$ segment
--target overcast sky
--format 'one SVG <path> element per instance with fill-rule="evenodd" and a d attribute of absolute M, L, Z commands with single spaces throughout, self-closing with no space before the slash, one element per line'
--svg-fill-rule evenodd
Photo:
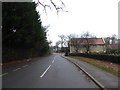
<path fill-rule="evenodd" d="M 118 1 L 120 1 L 120 0 L 63 0 L 66 6 L 65 10 L 69 11 L 67 12 L 60 12 L 58 16 L 55 11 L 53 9 L 51 10 L 47 9 L 47 15 L 43 12 L 43 8 L 41 7 L 37 7 L 37 9 L 40 13 L 41 15 L 41 19 L 43 26 L 51 25 L 50 26 L 48 29 L 48 40 L 50 40 L 54 43 L 52 44 L 55 45 L 55 42 L 61 39 L 57 36 L 62 34 L 66 35 L 74 33 L 79 34 L 83 33 L 84 32 L 88 31 L 93 34 L 97 36 L 97 37 L 101 37 L 110 36 L 113 34 L 119 35 L 118 34 Z M 42 0 L 47 2 L 50 0 Z M 52 0 L 55 1 L 60 1 L 58 0 Z"/>

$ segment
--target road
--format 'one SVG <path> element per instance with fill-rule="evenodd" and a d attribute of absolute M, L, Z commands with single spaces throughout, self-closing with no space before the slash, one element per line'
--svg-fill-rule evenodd
<path fill-rule="evenodd" d="M 60 54 L 55 54 L 48 56 L 39 58 L 35 58 L 34 60 L 23 63 L 16 64 L 5 67 L 2 68 L 3 73 L 2 76 L 2 88 L 100 88 L 91 80 L 81 71 L 74 65 L 70 62 L 60 56 Z"/>

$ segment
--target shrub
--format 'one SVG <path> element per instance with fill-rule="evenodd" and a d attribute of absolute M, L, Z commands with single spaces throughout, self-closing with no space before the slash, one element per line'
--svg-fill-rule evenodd
<path fill-rule="evenodd" d="M 118 54 L 120 55 L 120 50 L 117 50 L 113 53 Z"/>
<path fill-rule="evenodd" d="M 90 54 L 84 53 L 78 53 L 76 54 L 74 53 L 69 54 L 72 56 L 80 56 L 89 58 L 98 59 L 104 61 L 115 63 L 119 64 L 117 63 L 119 63 L 120 56 L 116 56 L 103 54 L 96 54 L 88 53 Z"/>

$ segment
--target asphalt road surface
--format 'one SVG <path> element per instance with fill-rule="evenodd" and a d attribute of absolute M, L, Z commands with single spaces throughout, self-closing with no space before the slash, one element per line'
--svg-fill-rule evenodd
<path fill-rule="evenodd" d="M 16 64 L 5 67 L 2 68 L 3 73 L 1 77 L 0 75 L 0 79 L 2 76 L 2 88 L 100 88 L 91 80 L 81 71 L 74 65 L 70 62 L 60 56 L 60 54 L 54 54 L 49 56 L 39 58 L 35 58 L 34 60 L 23 63 Z"/>

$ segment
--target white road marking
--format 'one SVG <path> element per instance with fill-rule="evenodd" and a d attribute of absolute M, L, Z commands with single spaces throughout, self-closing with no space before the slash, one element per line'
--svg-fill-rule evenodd
<path fill-rule="evenodd" d="M 52 60 L 55 60 L 55 56 L 54 59 Z"/>
<path fill-rule="evenodd" d="M 8 74 L 9 73 L 5 73 L 1 75 L 0 76 L 1 77 Z"/>
<path fill-rule="evenodd" d="M 54 63 L 54 60 L 51 62 Z"/>
<path fill-rule="evenodd" d="M 18 69 L 14 69 L 13 71 L 16 71 L 22 68 L 16 68 Z"/>
<path fill-rule="evenodd" d="M 50 68 L 51 66 L 50 64 L 49 66 L 40 77 L 42 78 Z"/>
<path fill-rule="evenodd" d="M 53 63 L 54 63 L 55 57 L 54 58 L 52 62 Z"/>
<path fill-rule="evenodd" d="M 28 66 L 29 65 L 23 65 L 25 66 L 21 66 L 24 68 Z"/>

